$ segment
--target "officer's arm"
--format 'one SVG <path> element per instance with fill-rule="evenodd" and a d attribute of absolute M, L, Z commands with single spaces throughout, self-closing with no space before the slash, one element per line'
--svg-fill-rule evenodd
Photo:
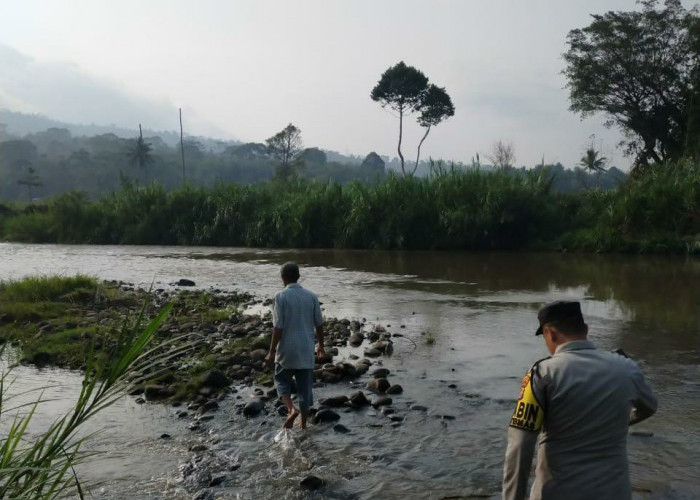
<path fill-rule="evenodd" d="M 537 442 L 538 436 L 537 432 L 523 430 L 513 427 L 509 427 L 508 432 L 508 443 L 505 456 L 503 480 L 503 491 L 502 496 L 503 500 L 521 500 L 525 498 L 527 491 L 527 486 L 534 454 L 535 446 Z"/>
<path fill-rule="evenodd" d="M 508 442 L 504 464 L 503 487 L 503 500 L 523 500 L 526 495 L 527 485 L 538 435 L 543 425 L 545 409 L 543 405 L 544 399 L 544 385 L 540 379 L 537 364 L 523 377 L 520 394 L 515 406 L 508 431 Z"/>
<path fill-rule="evenodd" d="M 636 424 L 650 417 L 656 412 L 658 405 L 657 400 L 650 387 L 646 382 L 642 373 L 635 365 L 635 371 L 633 375 L 633 379 L 636 392 L 636 398 L 632 401 L 633 407 L 630 419 L 630 425 Z"/>

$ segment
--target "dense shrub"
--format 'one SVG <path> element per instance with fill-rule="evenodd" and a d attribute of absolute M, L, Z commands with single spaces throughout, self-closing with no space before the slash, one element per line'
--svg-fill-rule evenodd
<path fill-rule="evenodd" d="M 434 163 L 431 175 L 426 178 L 390 176 L 376 184 L 319 182 L 296 178 L 289 181 L 270 181 L 251 185 L 219 184 L 212 188 L 186 186 L 169 192 L 158 184 L 140 186 L 124 183 L 122 190 L 92 201 L 77 191 L 58 196 L 42 210 L 16 209 L 0 218 L 3 239 L 30 242 L 193 245 L 326 248 L 331 247 L 379 249 L 448 249 L 503 250 L 536 249 L 641 252 L 700 252 L 700 164 L 688 161 L 653 166 L 613 190 L 594 189 L 564 194 L 552 191 L 552 179 L 545 170 L 521 175 L 460 169 Z"/>

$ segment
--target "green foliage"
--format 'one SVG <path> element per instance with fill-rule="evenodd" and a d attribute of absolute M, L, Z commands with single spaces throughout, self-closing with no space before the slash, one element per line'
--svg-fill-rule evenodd
<path fill-rule="evenodd" d="M 76 275 L 71 277 L 49 276 L 34 276 L 25 278 L 21 280 L 6 281 L 0 282 L 0 293 L 3 303 L 12 301 L 16 302 L 23 301 L 52 301 L 61 298 L 67 297 L 79 290 L 86 289 L 91 289 L 93 294 L 97 293 L 98 285 L 97 280 L 92 277 L 84 275 Z"/>
<path fill-rule="evenodd" d="M 420 155 L 420 148 L 430 132 L 431 127 L 436 126 L 444 120 L 454 115 L 454 107 L 450 98 L 445 89 L 429 83 L 429 79 L 419 70 L 401 61 L 395 65 L 389 68 L 381 75 L 380 79 L 371 92 L 371 99 L 380 103 L 382 107 L 388 107 L 399 114 L 399 137 L 397 150 L 400 160 L 402 174 L 406 175 L 404 156 L 401 149 L 403 133 L 403 116 L 415 112 L 420 112 L 418 123 L 426 130 L 418 146 L 417 159 L 412 174 L 414 174 L 419 165 Z"/>
<path fill-rule="evenodd" d="M 611 190 L 592 189 L 564 194 L 552 190 L 559 174 L 556 166 L 539 168 L 532 171 L 486 172 L 432 161 L 430 176 L 422 178 L 392 175 L 372 184 L 307 181 L 299 178 L 248 185 L 222 184 L 211 189 L 187 186 L 169 192 L 156 183 L 146 186 L 126 184 L 123 191 L 92 201 L 77 193 L 69 193 L 49 202 L 46 213 L 5 215 L 2 237 L 22 241 L 84 242 L 114 244 L 168 244 L 268 247 L 403 249 L 471 249 L 478 250 L 559 249 L 593 251 L 649 251 L 696 252 L 700 232 L 699 163 L 688 160 L 653 166 Z M 41 224 L 26 224 L 29 217 L 37 217 Z"/>
<path fill-rule="evenodd" d="M 698 47 L 700 43 L 700 11 L 696 8 L 686 10 L 679 0 L 665 0 L 663 8 L 657 9 L 658 0 L 645 0 L 641 11 L 607 13 L 593 16 L 593 22 L 585 28 L 572 30 L 568 36 L 569 50 L 563 55 L 567 65 L 564 71 L 570 92 L 571 110 L 586 116 L 598 112 L 605 113 L 609 124 L 619 126 L 628 137 L 627 144 L 628 151 L 637 155 L 636 165 L 645 165 L 651 161 L 678 160 L 685 154 L 689 142 L 688 129 L 697 118 L 697 109 L 693 103 L 693 94 L 697 94 L 697 86 L 699 70 Z"/>

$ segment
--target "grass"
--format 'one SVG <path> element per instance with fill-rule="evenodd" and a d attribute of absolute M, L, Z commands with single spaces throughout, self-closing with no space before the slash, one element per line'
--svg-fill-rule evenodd
<path fill-rule="evenodd" d="M 171 354 L 149 349 L 157 330 L 168 314 L 171 306 L 166 306 L 149 322 L 145 322 L 145 302 L 141 313 L 131 325 L 125 325 L 118 334 L 118 340 L 113 347 L 88 351 L 82 388 L 72 410 L 52 423 L 46 431 L 32 439 L 27 432 L 28 426 L 41 403 L 41 397 L 24 412 L 22 408 L 8 408 L 12 403 L 12 395 L 7 393 L 12 367 L 0 375 L 0 402 L 2 425 L 8 431 L 0 440 L 0 498 L 26 498 L 47 500 L 62 497 L 85 498 L 86 490 L 73 470 L 76 464 L 89 458 L 93 453 L 83 451 L 83 446 L 88 437 L 79 437 L 78 431 L 85 422 L 116 401 L 123 395 L 133 374 L 150 370 Z M 56 280 L 44 278 L 22 282 L 3 284 L 0 293 L 7 293 L 16 300 L 59 298 L 71 291 L 96 282 L 83 277 L 74 279 L 61 278 Z M 51 284 L 45 289 L 37 289 L 38 284 Z"/>
<path fill-rule="evenodd" d="M 19 280 L 0 282 L 0 324 L 2 328 L 2 340 L 15 343 L 22 348 L 22 360 L 38 364 L 52 364 L 72 368 L 83 368 L 88 361 L 91 345 L 101 349 L 104 343 L 114 342 L 104 340 L 116 338 L 130 310 L 136 310 L 140 301 L 145 300 L 145 295 L 139 298 L 127 297 L 117 289 L 108 287 L 88 275 L 70 276 L 34 276 Z M 85 312 L 100 310 L 91 322 L 85 318 Z M 107 325 L 99 326 L 97 322 L 103 319 Z"/>

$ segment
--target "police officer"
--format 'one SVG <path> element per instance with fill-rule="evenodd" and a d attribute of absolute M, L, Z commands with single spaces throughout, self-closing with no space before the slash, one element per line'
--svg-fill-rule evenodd
<path fill-rule="evenodd" d="M 626 445 L 628 426 L 646 419 L 656 411 L 657 401 L 636 363 L 623 355 L 599 350 L 587 339 L 588 327 L 583 319 L 579 302 L 559 301 L 547 305 L 538 312 L 539 327 L 535 335 L 542 335 L 552 356 L 535 363 L 522 380 L 520 392 L 508 431 L 508 442 L 504 465 L 503 500 L 519 500 L 525 497 L 535 446 L 539 437 L 536 477 L 530 493 L 530 499 L 603 500 L 623 500 L 631 497 Z"/>

